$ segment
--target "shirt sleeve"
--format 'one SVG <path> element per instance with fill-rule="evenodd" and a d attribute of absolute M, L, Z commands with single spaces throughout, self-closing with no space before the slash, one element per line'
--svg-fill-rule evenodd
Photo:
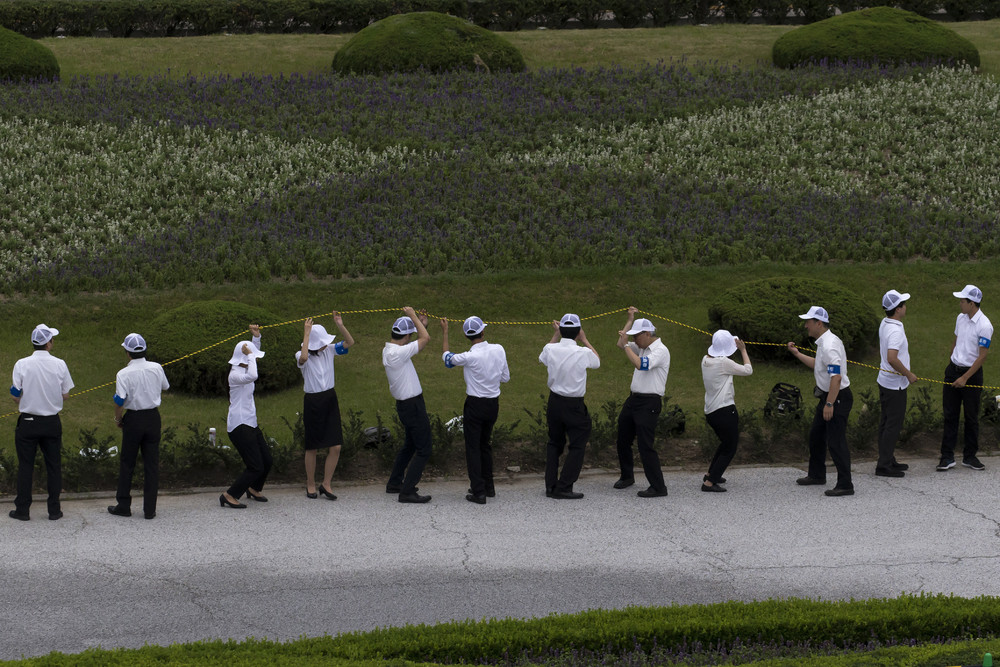
<path fill-rule="evenodd" d="M 598 369 L 600 366 L 600 358 L 595 352 L 588 348 L 583 348 L 586 350 L 587 366 L 585 366 L 589 369 Z"/>
<path fill-rule="evenodd" d="M 11 394 L 17 397 L 19 397 L 23 388 L 23 375 L 20 362 L 16 362 L 12 371 L 12 379 Z"/>
<path fill-rule="evenodd" d="M 167 377 L 161 365 L 160 369 L 161 381 L 161 390 L 168 390 L 170 387 Z"/>
<path fill-rule="evenodd" d="M 740 364 L 726 357 L 725 362 L 726 372 L 731 375 L 738 376 L 750 376 L 753 372 L 752 364 Z"/>
<path fill-rule="evenodd" d="M 252 342 L 255 347 L 259 350 L 262 349 L 261 346 L 261 337 L 259 336 L 255 336 L 257 337 L 252 337 Z"/>
<path fill-rule="evenodd" d="M 886 339 L 886 343 L 887 349 L 898 351 L 902 349 L 903 340 L 904 340 L 903 332 L 898 329 L 898 327 L 893 327 L 893 331 L 890 331 Z"/>
<path fill-rule="evenodd" d="M 230 385 L 245 385 L 255 382 L 258 378 L 258 373 L 256 359 L 250 356 L 247 369 L 240 366 L 233 367 L 229 375 L 229 381 Z"/>
<path fill-rule="evenodd" d="M 124 401 L 128 396 L 128 391 L 123 381 L 122 372 L 119 372 L 116 377 L 115 395 L 114 399 L 116 404 L 120 406 L 123 405 Z"/>
<path fill-rule="evenodd" d="M 451 353 L 450 351 L 443 354 L 442 358 L 447 368 L 466 365 L 467 359 L 467 353 Z"/>
<path fill-rule="evenodd" d="M 63 394 L 67 394 L 75 387 L 67 366 L 64 361 L 62 364 L 62 381 L 61 386 Z"/>
<path fill-rule="evenodd" d="M 846 356 L 841 345 L 832 345 L 826 352 L 825 358 L 826 364 L 826 373 L 831 376 L 840 375 L 844 373 L 846 362 Z"/>
<path fill-rule="evenodd" d="M 543 349 L 539 355 L 538 360 L 541 364 L 547 365 L 548 355 L 548 344 Z"/>
<path fill-rule="evenodd" d="M 500 352 L 502 361 L 502 367 L 501 371 L 500 382 L 503 383 L 509 382 L 510 378 L 509 368 L 508 365 L 504 348 L 501 346 L 497 346 L 500 348 Z"/>
<path fill-rule="evenodd" d="M 978 339 L 978 347 L 988 348 L 990 347 L 993 334 L 993 328 L 991 323 L 984 323 L 977 329 Z"/>
<path fill-rule="evenodd" d="M 301 359 L 301 350 L 297 350 L 294 355 L 296 362 L 297 366 L 300 370 L 304 367 L 306 362 Z"/>

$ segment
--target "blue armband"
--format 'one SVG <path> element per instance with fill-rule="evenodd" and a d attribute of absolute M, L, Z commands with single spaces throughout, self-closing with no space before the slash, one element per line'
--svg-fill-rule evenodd
<path fill-rule="evenodd" d="M 113 399 L 115 404 L 120 407 L 124 405 L 125 399 L 115 394 Z"/>
<path fill-rule="evenodd" d="M 10 392 L 12 396 L 16 398 L 20 398 L 22 396 L 23 390 L 19 389 L 12 385 L 10 389 Z"/>
<path fill-rule="evenodd" d="M 445 356 L 444 362 L 446 367 L 448 368 L 452 368 L 455 366 L 450 362 L 454 355 L 455 354 L 448 352 Z"/>
<path fill-rule="evenodd" d="M 334 347 L 336 355 L 344 355 L 349 352 L 349 348 L 342 342 L 337 342 Z"/>
<path fill-rule="evenodd" d="M 645 371 L 649 370 L 649 357 L 640 357 L 640 365 L 638 370 Z"/>
<path fill-rule="evenodd" d="M 841 375 L 841 369 L 840 365 L 836 365 L 830 364 L 832 365 L 827 365 L 827 371 L 829 375 Z"/>
<path fill-rule="evenodd" d="M 978 339 L 978 346 L 988 349 L 990 347 L 991 339 L 980 336 Z"/>

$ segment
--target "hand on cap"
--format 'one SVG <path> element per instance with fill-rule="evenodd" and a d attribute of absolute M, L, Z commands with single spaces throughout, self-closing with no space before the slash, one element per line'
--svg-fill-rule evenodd
<path fill-rule="evenodd" d="M 244 343 L 241 349 L 241 352 L 245 355 L 251 355 L 252 352 L 249 344 L 245 343 Z"/>
<path fill-rule="evenodd" d="M 252 323 L 249 326 L 249 330 L 253 337 L 260 337 L 260 325 Z"/>
<path fill-rule="evenodd" d="M 745 351 L 746 347 L 744 342 L 738 337 L 734 337 L 734 341 L 739 351 Z"/>

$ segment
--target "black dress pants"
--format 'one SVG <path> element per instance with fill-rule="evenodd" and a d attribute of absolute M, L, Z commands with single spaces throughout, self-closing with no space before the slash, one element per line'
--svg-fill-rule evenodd
<path fill-rule="evenodd" d="M 837 489 L 853 489 L 853 485 L 850 464 L 850 455 L 846 438 L 846 428 L 849 415 L 853 405 L 853 395 L 849 387 L 840 389 L 834 405 L 832 418 L 828 421 L 823 419 L 823 410 L 827 401 L 826 395 L 819 399 L 817 405 L 809 435 L 809 477 L 826 481 L 826 453 L 828 449 L 838 473 Z"/>
<path fill-rule="evenodd" d="M 470 487 L 473 494 L 479 496 L 495 491 L 491 440 L 492 432 L 498 418 L 499 402 L 498 396 L 492 398 L 467 396 L 463 412 L 463 426 L 467 466 L 470 482 Z"/>
<path fill-rule="evenodd" d="M 15 510 L 21 513 L 28 513 L 32 500 L 33 473 L 36 451 L 41 449 L 44 459 L 47 477 L 48 502 L 48 513 L 52 515 L 60 513 L 61 473 L 61 422 L 58 415 L 41 416 L 22 413 L 18 419 L 15 431 L 15 447 L 18 460 L 17 491 L 15 499 Z"/>
<path fill-rule="evenodd" d="M 634 479 L 634 462 L 632 450 L 633 441 L 637 441 L 638 450 L 646 478 L 651 488 L 657 491 L 665 491 L 666 487 L 658 455 L 654 447 L 655 432 L 662 406 L 662 397 L 658 395 L 632 393 L 625 402 L 619 415 L 617 437 L 617 450 L 621 471 L 621 477 L 625 479 Z"/>
<path fill-rule="evenodd" d="M 739 416 L 735 405 L 728 405 L 720 408 L 706 415 L 706 421 L 720 439 L 720 443 L 710 464 L 708 474 L 708 480 L 715 484 L 719 484 L 728 466 L 734 457 L 737 450 L 739 437 Z"/>
<path fill-rule="evenodd" d="M 548 440 L 546 454 L 546 470 L 545 474 L 546 488 L 548 492 L 571 492 L 582 469 L 585 451 L 592 429 L 592 420 L 582 397 L 565 397 L 550 391 L 547 407 Z M 559 460 L 565 450 L 567 439 L 569 444 L 561 474 L 559 474 Z"/>
<path fill-rule="evenodd" d="M 145 515 L 150 516 L 155 515 L 158 492 L 158 476 L 159 446 L 161 438 L 161 418 L 157 408 L 146 410 L 129 410 L 122 417 L 122 444 L 120 456 L 120 471 L 116 499 L 119 506 L 126 508 L 131 508 L 131 487 L 138 454 L 142 452 L 144 473 L 143 506 Z"/>
<path fill-rule="evenodd" d="M 228 434 L 231 441 L 244 462 L 246 469 L 228 490 L 229 495 L 237 500 L 251 488 L 258 492 L 262 491 L 270 470 L 273 464 L 272 454 L 259 427 L 252 427 L 246 424 L 241 424 Z"/>
<path fill-rule="evenodd" d="M 875 470 L 890 470 L 895 462 L 894 450 L 903 426 L 907 401 L 907 389 L 890 389 L 879 385 L 880 411 L 880 417 L 878 431 L 878 459 Z"/>
<path fill-rule="evenodd" d="M 412 398 L 396 402 L 397 414 L 404 428 L 405 435 L 403 448 L 397 453 L 387 486 L 398 486 L 402 494 L 414 493 L 432 451 L 431 429 L 422 394 Z"/>
<path fill-rule="evenodd" d="M 941 449 L 941 458 L 954 460 L 954 454 L 957 443 L 960 417 L 964 409 L 964 438 L 963 457 L 967 459 L 975 457 L 978 451 L 979 417 L 982 389 L 966 387 L 959 389 L 952 387 L 951 383 L 967 371 L 969 367 L 960 367 L 950 362 L 946 369 L 942 394 L 944 426 Z M 983 386 L 983 369 L 981 368 L 969 378 L 968 385 Z"/>

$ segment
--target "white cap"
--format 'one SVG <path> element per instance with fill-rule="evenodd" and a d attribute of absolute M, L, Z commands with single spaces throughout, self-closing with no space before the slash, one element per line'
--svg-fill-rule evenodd
<path fill-rule="evenodd" d="M 55 336 L 59 334 L 59 331 L 44 324 L 39 324 L 33 329 L 31 336 L 32 343 L 35 345 L 45 345 Z"/>
<path fill-rule="evenodd" d="M 127 351 L 133 353 L 145 351 L 147 346 L 143 337 L 137 333 L 130 333 L 125 338 L 122 347 Z"/>
<path fill-rule="evenodd" d="M 477 316 L 473 316 L 466 319 L 463 324 L 463 330 L 466 335 L 477 335 L 483 332 L 487 325 Z"/>
<path fill-rule="evenodd" d="M 825 323 L 829 323 L 829 314 L 824 308 L 817 306 L 812 306 L 806 314 L 799 315 L 800 318 L 805 320 L 812 319 L 816 319 Z"/>
<path fill-rule="evenodd" d="M 895 290 L 888 290 L 882 298 L 882 308 L 887 311 L 894 309 L 911 298 L 911 294 L 907 293 L 902 294 Z"/>
<path fill-rule="evenodd" d="M 718 330 L 713 334 L 712 343 L 707 352 L 708 356 L 719 357 L 727 357 L 733 354 L 737 349 L 734 336 L 727 330 Z"/>
<path fill-rule="evenodd" d="M 264 351 L 257 348 L 252 341 L 244 340 L 236 344 L 233 354 L 228 363 L 231 365 L 236 365 L 246 363 L 248 357 L 252 357 L 256 359 L 265 356 Z M 249 355 L 243 353 L 242 349 L 245 344 L 251 351 Z"/>
<path fill-rule="evenodd" d="M 412 320 L 408 316 L 404 316 L 397 319 L 394 323 L 391 332 L 402 335 L 411 334 L 418 330 Z"/>
<path fill-rule="evenodd" d="M 961 292 L 953 292 L 953 295 L 958 298 L 964 298 L 979 304 L 982 300 L 982 291 L 974 285 L 969 284 L 965 286 Z"/>
<path fill-rule="evenodd" d="M 625 333 L 628 335 L 635 335 L 642 332 L 648 332 L 652 333 L 655 332 L 655 328 L 649 319 L 641 318 L 634 321 L 632 328 Z"/>
<path fill-rule="evenodd" d="M 311 352 L 318 350 L 332 343 L 336 336 L 329 334 L 323 325 L 315 324 L 311 327 L 308 348 Z"/>
<path fill-rule="evenodd" d="M 565 327 L 580 327 L 581 323 L 580 318 L 576 314 L 568 313 L 561 318 L 560 322 L 560 326 Z"/>

